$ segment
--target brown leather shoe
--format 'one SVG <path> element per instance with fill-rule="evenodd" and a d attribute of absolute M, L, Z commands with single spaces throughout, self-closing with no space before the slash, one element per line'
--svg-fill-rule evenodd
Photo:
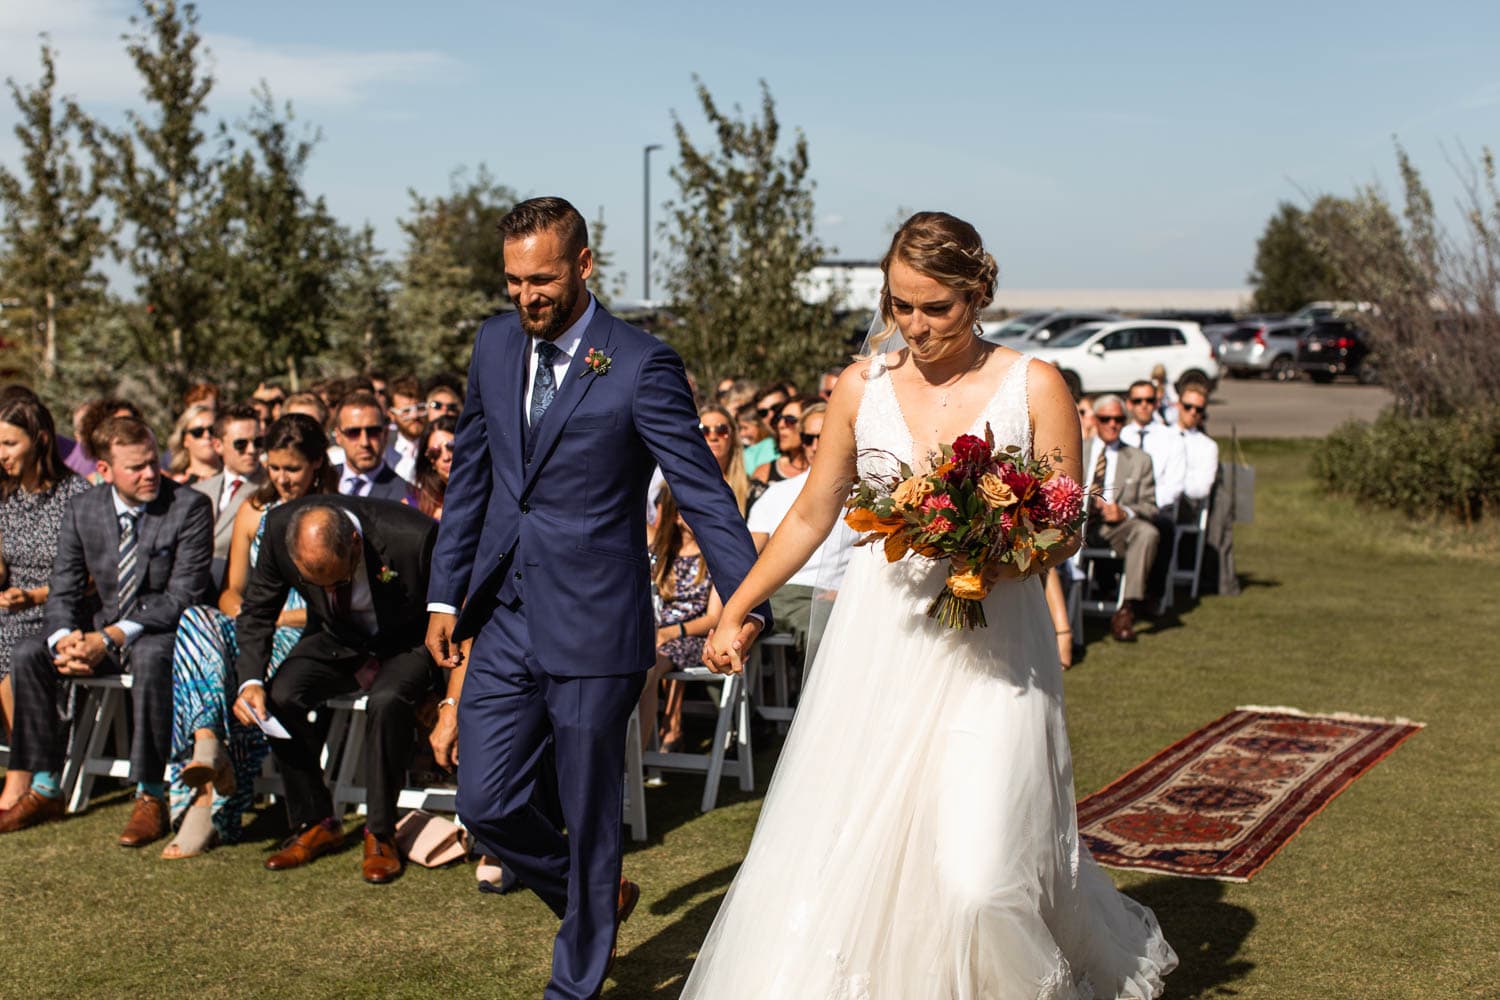
<path fill-rule="evenodd" d="M 392 881 L 402 873 L 403 867 L 400 857 L 391 838 L 376 837 L 367 827 L 364 832 L 364 854 L 362 866 L 362 877 L 367 883 L 382 884 Z"/>
<path fill-rule="evenodd" d="M 1110 623 L 1110 628 L 1113 638 L 1122 642 L 1135 642 L 1137 637 L 1134 629 L 1135 615 L 1130 603 L 1126 603 L 1121 606 L 1112 617 Z"/>
<path fill-rule="evenodd" d="M 142 847 L 166 836 L 169 827 L 167 802 L 162 798 L 142 793 L 137 795 L 130 818 L 118 840 L 120 846 L 132 848 Z"/>
<path fill-rule="evenodd" d="M 55 798 L 44 797 L 33 791 L 28 791 L 14 806 L 0 814 L 0 834 L 16 832 L 37 825 L 62 819 L 65 813 L 65 805 L 61 797 Z"/>
<path fill-rule="evenodd" d="M 617 912 L 615 930 L 615 939 L 612 943 L 611 951 L 605 974 L 607 979 L 612 972 L 616 960 L 619 928 L 632 914 L 640 898 L 640 890 L 639 885 L 621 877 L 617 902 Z"/>
<path fill-rule="evenodd" d="M 334 820 L 324 820 L 310 826 L 289 838 L 279 851 L 267 858 L 263 866 L 270 870 L 277 871 L 290 869 L 304 865 L 340 846 L 344 839 L 341 827 Z"/>

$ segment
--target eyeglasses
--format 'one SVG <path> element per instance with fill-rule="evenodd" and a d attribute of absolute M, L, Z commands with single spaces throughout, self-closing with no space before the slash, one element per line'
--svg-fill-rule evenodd
<path fill-rule="evenodd" d="M 188 428 L 184 430 L 184 435 L 195 439 L 200 438 L 210 433 L 212 425 L 205 425 L 201 426 Z"/>
<path fill-rule="evenodd" d="M 1096 421 L 1105 424 L 1124 424 L 1124 419 L 1123 415 L 1118 416 L 1106 415 L 1096 415 Z"/>
<path fill-rule="evenodd" d="M 758 406 L 756 411 L 760 418 L 765 419 L 779 412 L 785 405 L 785 403 L 781 403 L 770 406 Z"/>
<path fill-rule="evenodd" d="M 1188 412 L 1196 413 L 1200 414 L 1206 412 L 1206 405 L 1197 405 L 1184 402 L 1179 404 L 1182 409 Z"/>
<path fill-rule="evenodd" d="M 1153 397 L 1129 397 L 1128 401 L 1133 405 L 1138 405 L 1145 404 L 1154 405 L 1157 401 L 1156 397 L 1152 396 Z"/>
<path fill-rule="evenodd" d="M 813 434 L 803 433 L 799 436 L 804 447 L 810 447 L 818 443 L 820 438 L 820 434 Z"/>
<path fill-rule="evenodd" d="M 410 417 L 419 415 L 425 411 L 426 406 L 420 403 L 416 403 L 397 408 L 392 408 L 391 413 L 397 417 Z"/>
<path fill-rule="evenodd" d="M 383 434 L 386 429 L 382 424 L 341 428 L 339 432 L 340 436 L 350 439 L 358 439 L 366 437 L 373 439 Z"/>
<path fill-rule="evenodd" d="M 730 425 L 725 423 L 718 423 L 713 425 L 703 424 L 699 424 L 699 432 L 705 437 L 727 437 L 732 433 L 732 429 Z"/>
<path fill-rule="evenodd" d="M 234 439 L 230 443 L 234 451 L 239 452 L 244 452 L 252 448 L 257 451 L 262 449 L 264 443 L 264 439 L 261 435 L 251 438 L 246 438 Z"/>
<path fill-rule="evenodd" d="M 450 441 L 442 444 L 442 445 L 429 448 L 426 453 L 428 459 L 435 462 L 445 455 L 450 457 L 453 453 L 453 443 Z"/>
<path fill-rule="evenodd" d="M 428 409 L 435 412 L 451 412 L 457 414 L 460 410 L 462 404 L 449 402 L 445 402 L 433 400 L 426 403 Z"/>
<path fill-rule="evenodd" d="M 786 414 L 782 414 L 773 419 L 772 424 L 782 426 L 795 426 L 800 419 L 800 415 Z"/>

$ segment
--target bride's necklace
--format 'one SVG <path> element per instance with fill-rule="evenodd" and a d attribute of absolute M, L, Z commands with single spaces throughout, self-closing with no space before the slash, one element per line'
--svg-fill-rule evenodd
<path fill-rule="evenodd" d="M 940 390 L 938 397 L 939 406 L 946 409 L 949 405 L 951 392 L 965 376 L 982 365 L 984 354 L 982 348 L 976 347 L 973 357 L 969 363 L 954 376 L 940 384 L 933 384 L 933 388 Z"/>

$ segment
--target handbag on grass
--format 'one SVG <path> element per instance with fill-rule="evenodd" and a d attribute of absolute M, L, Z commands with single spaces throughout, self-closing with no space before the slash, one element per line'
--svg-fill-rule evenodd
<path fill-rule="evenodd" d="M 421 810 L 413 810 L 400 819 L 396 825 L 395 840 L 398 852 L 409 861 L 428 868 L 438 868 L 464 859 L 468 852 L 465 831 L 452 821 Z"/>

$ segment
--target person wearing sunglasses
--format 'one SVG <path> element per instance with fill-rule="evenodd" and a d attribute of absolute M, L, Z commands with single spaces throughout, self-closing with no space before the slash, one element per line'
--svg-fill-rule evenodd
<path fill-rule="evenodd" d="M 718 463 L 726 482 L 730 487 L 742 516 L 747 516 L 751 508 L 766 490 L 766 484 L 749 476 L 746 468 L 742 448 L 735 421 L 726 407 L 718 404 L 709 404 L 699 410 L 699 429 Z"/>
<path fill-rule="evenodd" d="M 1159 416 L 1161 394 L 1153 381 L 1141 380 L 1132 384 L 1126 396 L 1129 419 L 1121 433 L 1121 442 L 1145 451 L 1152 459 L 1158 512 L 1154 519 L 1163 542 L 1160 546 L 1147 583 L 1149 612 L 1155 613 L 1167 588 L 1173 536 L 1178 504 L 1183 492 L 1186 466 L 1186 454 L 1183 440 L 1175 427 L 1162 423 Z"/>
<path fill-rule="evenodd" d="M 215 587 L 223 587 L 236 514 L 246 498 L 266 481 L 261 465 L 262 425 L 258 409 L 247 402 L 229 406 L 219 412 L 214 420 L 211 433 L 212 447 L 222 463 L 221 472 L 193 483 L 192 487 L 207 496 L 213 505 L 213 553 L 211 566 L 212 580 Z"/>
<path fill-rule="evenodd" d="M 177 421 L 168 439 L 165 475 L 177 483 L 191 485 L 218 474 L 222 468 L 222 460 L 213 445 L 212 430 L 215 420 L 214 408 L 204 403 L 196 403 L 187 407 Z"/>
<path fill-rule="evenodd" d="M 268 426 L 281 416 L 287 397 L 286 391 L 277 382 L 259 382 L 249 401 L 259 410 L 263 425 Z"/>
<path fill-rule="evenodd" d="M 389 414 L 395 433 L 390 435 L 390 442 L 385 461 L 402 478 L 415 483 L 419 452 L 419 442 L 428 423 L 428 410 L 420 381 L 413 375 L 402 375 L 389 384 L 390 400 Z"/>
<path fill-rule="evenodd" d="M 457 421 L 456 417 L 444 416 L 427 423 L 418 441 L 414 483 L 416 487 L 419 509 L 436 520 L 441 520 L 447 485 L 451 472 Z"/>
<path fill-rule="evenodd" d="M 774 460 L 779 455 L 777 429 L 775 425 L 776 418 L 789 398 L 780 385 L 769 385 L 761 390 L 755 404 L 759 426 L 756 430 L 757 436 L 753 442 L 745 445 L 745 462 L 747 470 L 752 474 L 756 473 L 766 464 Z"/>
<path fill-rule="evenodd" d="M 1188 382 L 1182 386 L 1179 393 L 1177 430 L 1181 437 L 1185 452 L 1184 501 L 1195 505 L 1207 501 L 1219 471 L 1219 450 L 1216 442 L 1204 432 L 1203 426 L 1207 415 L 1207 388 L 1200 383 Z"/>
<path fill-rule="evenodd" d="M 1132 642 L 1137 638 L 1134 629 L 1135 617 L 1146 596 L 1148 575 L 1160 544 L 1160 532 L 1153 522 L 1158 513 L 1155 479 L 1151 457 L 1143 451 L 1123 443 L 1121 435 L 1126 420 L 1124 403 L 1113 394 L 1097 397 L 1094 408 L 1098 436 L 1084 446 L 1085 490 L 1090 497 L 1086 536 L 1089 547 L 1108 547 L 1125 559 L 1125 601 L 1111 619 L 1111 633 L 1117 641 Z"/>
<path fill-rule="evenodd" d="M 446 373 L 439 373 L 428 380 L 426 387 L 425 402 L 427 409 L 427 418 L 431 420 L 446 416 L 457 418 L 461 411 L 464 399 L 462 384 L 456 376 Z"/>
<path fill-rule="evenodd" d="M 413 485 L 395 473 L 385 461 L 388 432 L 385 411 L 374 393 L 358 391 L 342 399 L 335 410 L 335 436 L 344 453 L 344 461 L 335 468 L 339 478 L 338 493 L 349 496 L 372 497 L 400 502 L 415 506 L 417 502 Z"/>
<path fill-rule="evenodd" d="M 773 483 L 796 477 L 806 472 L 809 467 L 809 461 L 803 446 L 799 429 L 801 418 L 807 406 L 818 401 L 798 398 L 788 400 L 770 420 L 778 455 L 754 472 L 754 476 L 762 482 Z"/>

